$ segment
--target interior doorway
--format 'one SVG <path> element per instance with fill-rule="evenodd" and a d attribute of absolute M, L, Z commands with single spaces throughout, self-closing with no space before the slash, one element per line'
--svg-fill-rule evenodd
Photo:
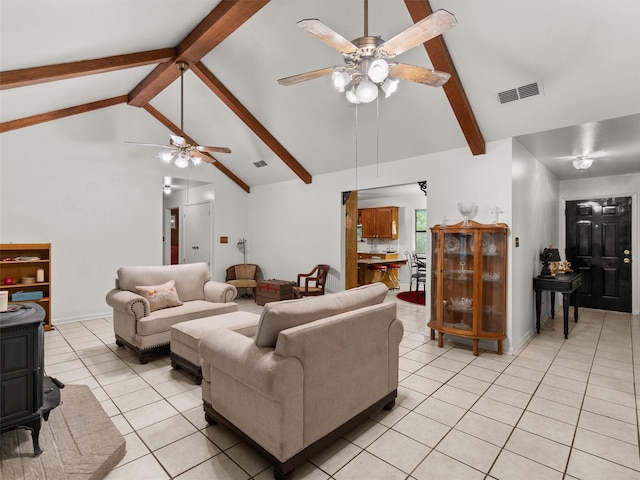
<path fill-rule="evenodd" d="M 208 182 L 172 177 L 163 177 L 163 264 L 190 263 L 194 261 L 205 261 L 211 266 L 213 262 L 212 253 L 213 224 L 212 213 L 212 203 L 215 197 L 214 185 Z M 188 225 L 185 219 L 187 215 L 195 217 Z"/>
<path fill-rule="evenodd" d="M 616 197 L 566 201 L 566 256 L 573 270 L 582 274 L 582 283 L 579 302 L 580 306 L 591 308 L 624 312 L 632 312 L 632 274 L 631 270 L 632 260 L 631 235 L 631 197 Z"/>
<path fill-rule="evenodd" d="M 167 209 L 169 216 L 166 221 L 168 228 L 165 229 L 165 239 L 169 239 L 169 261 L 171 265 L 179 264 L 179 250 L 180 244 L 179 240 L 180 236 L 180 227 L 179 208 L 173 208 L 171 209 Z"/>
<path fill-rule="evenodd" d="M 369 251 L 379 245 L 389 246 L 398 253 L 399 258 L 405 258 L 404 251 L 415 251 L 415 209 L 427 209 L 426 181 L 345 192 L 343 192 L 344 220 L 343 248 L 345 265 L 344 271 L 345 289 L 353 288 L 358 286 L 358 251 Z M 372 241 L 361 237 L 358 222 L 358 210 L 364 208 L 384 207 L 382 206 L 399 206 L 398 239 L 389 244 L 383 240 Z M 408 285 L 410 274 L 407 268 L 401 268 L 399 273 L 400 283 Z"/>

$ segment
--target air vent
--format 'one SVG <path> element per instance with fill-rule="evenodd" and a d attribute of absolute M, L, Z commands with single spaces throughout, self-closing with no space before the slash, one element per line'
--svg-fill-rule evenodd
<path fill-rule="evenodd" d="M 265 161 L 261 160 L 253 163 L 256 168 L 260 168 L 268 165 Z"/>
<path fill-rule="evenodd" d="M 515 101 L 540 95 L 542 94 L 541 83 L 539 82 L 535 82 L 526 85 L 503 91 L 498 93 L 498 99 L 501 104 L 509 103 Z"/>

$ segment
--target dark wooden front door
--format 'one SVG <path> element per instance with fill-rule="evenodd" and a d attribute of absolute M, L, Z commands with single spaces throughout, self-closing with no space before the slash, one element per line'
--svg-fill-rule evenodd
<path fill-rule="evenodd" d="M 580 306 L 592 308 L 625 312 L 631 312 L 632 295 L 631 274 L 631 197 L 618 197 L 570 201 L 566 202 L 566 257 L 574 271 L 582 273 L 583 278 L 580 297 Z"/>

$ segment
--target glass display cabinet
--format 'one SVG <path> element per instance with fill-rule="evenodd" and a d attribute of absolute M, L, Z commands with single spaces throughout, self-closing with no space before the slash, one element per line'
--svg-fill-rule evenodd
<path fill-rule="evenodd" d="M 438 345 L 442 347 L 445 334 L 473 339 L 473 354 L 478 355 L 478 340 L 497 340 L 497 354 L 502 354 L 502 340 L 506 338 L 507 248 L 508 228 L 506 224 L 481 224 L 468 220 L 468 226 L 464 226 L 463 222 L 449 226 L 434 225 L 431 229 L 432 239 L 431 306 L 429 326 L 431 330 L 431 339 L 435 339 L 435 332 L 438 331 Z"/>

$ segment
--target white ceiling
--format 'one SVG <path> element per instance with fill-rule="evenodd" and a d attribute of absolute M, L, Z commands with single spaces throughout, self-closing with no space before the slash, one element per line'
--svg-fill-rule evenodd
<path fill-rule="evenodd" d="M 514 137 L 560 179 L 640 172 L 640 1 L 620 0 L 608 3 L 592 0 L 518 2 L 502 0 L 431 0 L 432 9 L 445 8 L 455 15 L 459 24 L 443 36 L 486 142 Z M 202 59 L 204 64 L 312 175 L 415 156 L 468 146 L 443 90 L 405 81 L 391 98 L 354 108 L 322 78 L 284 88 L 276 79 L 337 64 L 343 61 L 338 53 L 295 25 L 302 18 L 317 18 L 350 40 L 363 35 L 363 8 L 361 0 L 273 0 Z M 2 0 L 0 7 L 0 70 L 6 71 L 176 46 L 219 2 L 208 0 Z M 230 147 L 233 153 L 216 155 L 223 164 L 250 186 L 297 178 L 295 174 L 191 72 L 185 74 L 185 131 L 201 144 Z M 1 91 L 0 121 L 7 121 L 129 93 L 155 66 L 149 66 Z M 388 39 L 413 24 L 403 0 L 369 0 L 369 34 Z M 167 143 L 169 131 L 148 114 L 149 128 L 139 130 L 133 125 L 128 138 L 108 137 L 109 142 Z M 179 125 L 179 82 L 175 82 L 149 103 Z M 544 95 L 502 105 L 497 100 L 497 92 L 536 81 L 541 82 Z M 398 61 L 426 67 L 432 66 L 423 46 L 400 55 Z M 583 153 L 599 158 L 590 170 L 581 173 L 570 167 L 572 158 Z M 130 146 L 131 157 L 154 155 L 141 147 Z M 258 170 L 252 163 L 264 159 L 269 165 Z"/>

